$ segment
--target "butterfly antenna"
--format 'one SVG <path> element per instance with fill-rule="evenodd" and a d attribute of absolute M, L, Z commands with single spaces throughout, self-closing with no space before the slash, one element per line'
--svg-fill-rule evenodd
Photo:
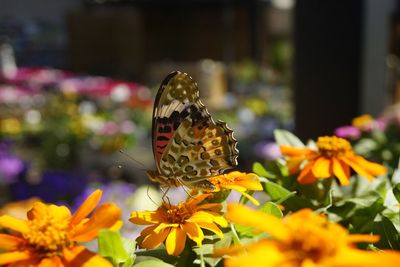
<path fill-rule="evenodd" d="M 177 178 L 179 179 L 177 179 L 180 184 L 182 187 L 184 191 L 188 196 L 188 197 L 193 199 L 195 197 L 191 195 L 190 192 L 187 191 L 187 189 L 183 183 L 181 179 Z"/>
<path fill-rule="evenodd" d="M 148 197 L 151 201 L 154 205 L 155 203 L 155 206 L 159 206 L 159 204 L 154 201 L 150 195 L 150 190 L 149 192 L 150 186 L 149 184 L 147 187 L 147 191 L 146 192 Z"/>
<path fill-rule="evenodd" d="M 145 169 L 141 169 L 139 170 L 146 171 L 146 166 L 142 163 L 135 159 L 123 150 L 121 150 L 123 149 L 119 150 L 119 152 L 130 159 L 143 167 Z M 119 165 L 119 169 L 120 168 L 123 166 Z"/>

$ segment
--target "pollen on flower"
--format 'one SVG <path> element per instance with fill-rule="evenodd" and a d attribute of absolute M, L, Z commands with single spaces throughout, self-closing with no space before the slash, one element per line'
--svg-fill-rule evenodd
<path fill-rule="evenodd" d="M 221 185 L 232 184 L 235 180 L 238 177 L 226 175 L 219 175 L 221 176 L 212 177 L 207 180 L 212 183 L 212 184 L 218 186 L 216 185 Z"/>
<path fill-rule="evenodd" d="M 337 250 L 342 246 L 338 246 L 338 244 L 346 245 L 346 234 L 343 229 L 327 221 L 326 218 L 317 215 L 313 216 L 309 216 L 308 212 L 304 212 L 307 217 L 309 223 L 305 224 L 303 223 L 305 218 L 301 213 L 296 216 L 291 216 L 290 220 L 285 221 L 288 227 L 293 233 L 292 237 L 287 244 L 286 251 L 292 251 L 297 254 L 296 259 L 301 262 L 305 259 L 312 259 L 312 261 L 317 263 L 322 260 L 331 257 L 337 253 Z"/>
<path fill-rule="evenodd" d="M 27 245 L 33 248 L 35 251 L 40 253 L 44 257 L 49 257 L 57 255 L 61 255 L 64 248 L 69 246 L 71 242 L 68 238 L 68 232 L 69 220 L 58 220 L 51 216 L 45 216 L 41 218 L 28 221 L 28 225 L 30 230 L 26 233 L 24 233 L 24 237 L 27 241 Z"/>
<path fill-rule="evenodd" d="M 165 208 L 167 208 L 167 218 L 170 223 L 183 223 L 193 215 L 194 211 L 195 210 L 192 210 L 190 206 L 186 205 L 186 203 L 180 203 L 176 206 L 172 205 L 168 205 L 170 206 Z"/>
<path fill-rule="evenodd" d="M 317 146 L 321 154 L 327 157 L 338 157 L 343 156 L 352 151 L 352 147 L 350 143 L 346 140 L 345 139 L 334 136 L 326 136 L 322 137 L 319 137 L 317 141 Z"/>

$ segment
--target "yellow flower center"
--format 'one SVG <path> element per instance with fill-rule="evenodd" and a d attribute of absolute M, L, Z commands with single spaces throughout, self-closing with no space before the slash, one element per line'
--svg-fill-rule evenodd
<path fill-rule="evenodd" d="M 370 127 L 374 122 L 374 121 L 373 117 L 367 114 L 354 118 L 352 121 L 352 126 L 353 126 L 360 129 L 364 129 Z"/>
<path fill-rule="evenodd" d="M 284 249 L 291 252 L 294 256 L 293 260 L 300 264 L 305 260 L 311 260 L 315 263 L 319 263 L 334 256 L 340 247 L 347 245 L 346 238 L 346 232 L 340 227 L 327 221 L 325 217 L 321 216 L 309 216 L 305 217 L 301 216 L 292 216 L 286 223 L 292 232 L 292 237 L 287 243 Z M 308 223 L 303 223 L 305 218 Z"/>
<path fill-rule="evenodd" d="M 222 175 L 216 176 L 206 179 L 214 185 L 219 187 L 220 186 L 226 185 L 230 185 L 235 183 L 236 176 L 229 175 L 225 175 L 226 174 Z"/>
<path fill-rule="evenodd" d="M 188 205 L 185 203 L 181 203 L 177 206 L 171 205 L 171 206 L 167 208 L 167 218 L 168 222 L 172 223 L 176 223 L 180 224 L 183 223 L 192 216 L 194 212 L 192 208 Z"/>
<path fill-rule="evenodd" d="M 28 226 L 30 230 L 26 233 L 24 233 L 24 239 L 28 241 L 28 246 L 34 249 L 36 253 L 43 257 L 50 257 L 62 254 L 63 249 L 71 244 L 71 242 L 68 238 L 68 232 L 69 220 L 57 220 L 51 216 L 44 216 L 43 218 L 31 220 L 28 221 Z"/>
<path fill-rule="evenodd" d="M 323 137 L 319 137 L 317 141 L 317 146 L 319 151 L 323 156 L 330 157 L 340 157 L 350 152 L 352 152 L 352 148 L 350 143 L 346 140 L 345 139 L 334 136 L 325 136 Z"/>

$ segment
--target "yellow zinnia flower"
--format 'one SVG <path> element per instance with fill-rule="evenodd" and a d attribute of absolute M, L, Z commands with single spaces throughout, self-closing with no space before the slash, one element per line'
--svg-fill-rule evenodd
<path fill-rule="evenodd" d="M 67 267 L 73 266 L 80 267 L 100 266 L 109 267 L 113 266 L 107 260 L 77 244 L 77 242 L 84 242 L 89 241 L 95 238 L 99 230 L 106 228 L 110 228 L 118 222 L 121 213 L 119 208 L 110 203 L 103 204 L 96 209 L 90 218 L 86 218 L 93 210 L 97 206 L 103 191 L 97 190 L 89 196 L 76 212 L 72 215 L 66 206 L 47 205 L 41 202 L 36 202 L 33 207 L 27 214 L 28 220 L 19 219 L 6 215 L 0 216 L 0 227 L 6 228 L 12 230 L 11 234 L 0 234 L 0 252 L 0 266 L 19 267 L 25 266 L 36 267 L 48 266 Z"/>
<path fill-rule="evenodd" d="M 368 130 L 373 128 L 375 123 L 376 123 L 374 119 L 371 115 L 367 114 L 364 114 L 353 119 L 352 122 L 352 126 L 353 126 L 362 130 Z"/>
<path fill-rule="evenodd" d="M 350 176 L 350 168 L 360 175 L 365 177 L 370 180 L 375 176 L 382 175 L 386 173 L 385 167 L 379 164 L 368 161 L 362 157 L 354 153 L 351 145 L 347 140 L 334 136 L 326 136 L 322 137 L 319 137 L 316 144 L 317 146 L 317 151 L 309 148 L 300 148 L 281 145 L 281 153 L 288 158 L 288 166 L 291 173 L 295 173 L 299 171 L 301 165 L 304 161 L 308 161 L 301 171 L 297 179 L 300 184 L 309 184 L 315 182 L 317 178 L 328 178 L 334 176 L 338 178 L 341 185 L 348 185 Z"/>
<path fill-rule="evenodd" d="M 155 211 L 133 212 L 129 220 L 133 223 L 141 225 L 151 225 L 143 230 L 137 240 L 138 244 L 142 248 L 150 249 L 155 248 L 165 241 L 166 250 L 168 254 L 176 256 L 180 254 L 184 249 L 187 237 L 195 241 L 198 246 L 201 246 L 204 238 L 204 234 L 201 228 L 209 230 L 222 238 L 223 234 L 217 225 L 227 227 L 227 222 L 219 212 L 221 208 L 221 204 L 217 203 L 210 203 L 200 204 L 211 194 L 204 194 L 199 196 L 189 198 L 187 202 L 182 202 L 176 205 L 165 203 Z"/>
<path fill-rule="evenodd" d="M 353 244 L 357 242 L 377 242 L 379 237 L 371 235 L 349 234 L 347 230 L 339 225 L 328 221 L 324 215 L 314 213 L 309 209 L 303 209 L 280 219 L 268 214 L 237 204 L 229 204 L 226 218 L 232 222 L 253 227 L 257 230 L 269 234 L 272 238 L 265 238 L 250 244 L 217 250 L 215 255 L 233 255 L 225 260 L 225 267 L 253 266 L 274 267 L 342 267 L 346 266 L 357 267 L 397 266 L 400 261 L 400 253 L 393 251 L 383 251 L 377 252 L 360 250 Z"/>
<path fill-rule="evenodd" d="M 257 175 L 253 173 L 243 173 L 238 171 L 234 171 L 227 174 L 219 175 L 206 179 L 210 182 L 215 186 L 215 190 L 212 192 L 218 192 L 224 189 L 234 190 L 239 192 L 246 197 L 256 205 L 259 205 L 259 202 L 250 195 L 245 192 L 248 190 L 256 190 L 254 191 L 264 190 L 259 180 Z"/>

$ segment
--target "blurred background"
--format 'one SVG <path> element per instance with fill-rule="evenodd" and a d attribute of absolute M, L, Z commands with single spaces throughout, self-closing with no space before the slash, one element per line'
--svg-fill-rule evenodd
<path fill-rule="evenodd" d="M 135 163 L 129 156 L 142 163 L 148 169 L 154 168 L 150 131 L 153 100 L 160 83 L 169 72 L 179 70 L 189 73 L 199 84 L 201 98 L 215 119 L 225 120 L 234 131 L 240 152 L 239 163 L 241 171 L 250 171 L 253 162 L 270 160 L 279 156 L 279 150 L 273 140 L 273 131 L 278 128 L 292 131 L 304 140 L 326 134 L 331 135 L 337 127 L 349 124 L 354 117 L 365 113 L 377 117 L 400 100 L 400 0 L 350 0 L 346 1 L 324 0 L 30 0 L 0 0 L 0 205 L 11 200 L 24 200 L 35 197 L 48 201 L 73 205 L 93 187 L 101 187 L 112 195 L 121 198 L 148 181 L 142 166 Z"/>

